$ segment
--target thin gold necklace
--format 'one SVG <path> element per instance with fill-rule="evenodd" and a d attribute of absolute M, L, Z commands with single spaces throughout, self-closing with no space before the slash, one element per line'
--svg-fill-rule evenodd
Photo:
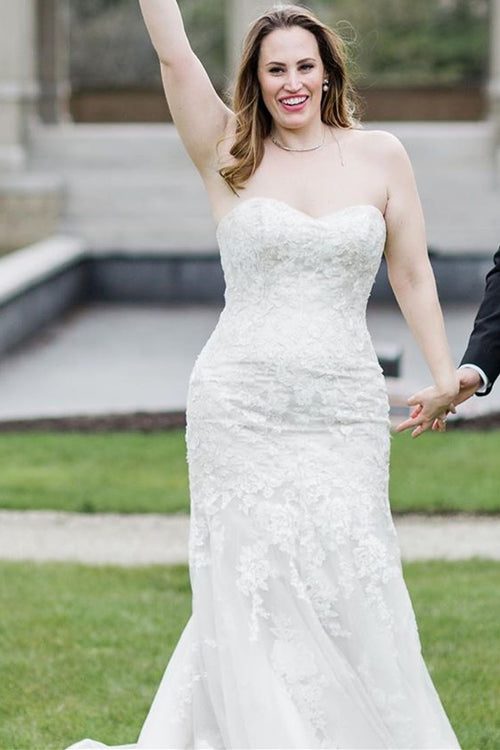
<path fill-rule="evenodd" d="M 323 131 L 323 135 L 322 142 L 316 146 L 305 148 L 291 148 L 286 146 L 282 144 L 275 138 L 273 134 L 270 134 L 270 139 L 275 145 L 283 150 L 290 152 L 309 152 L 317 150 L 323 147 L 325 143 L 326 137 L 326 127 Z M 332 134 L 337 145 L 341 166 L 345 168 L 345 164 L 341 147 L 337 137 L 332 130 Z"/>
<path fill-rule="evenodd" d="M 270 135 L 270 139 L 275 145 L 283 150 L 290 152 L 308 152 L 317 150 L 323 147 L 325 143 L 326 135 L 326 129 L 323 129 L 323 137 L 321 143 L 317 145 L 312 147 L 302 148 L 293 148 L 285 146 L 276 139 L 273 134 Z"/>

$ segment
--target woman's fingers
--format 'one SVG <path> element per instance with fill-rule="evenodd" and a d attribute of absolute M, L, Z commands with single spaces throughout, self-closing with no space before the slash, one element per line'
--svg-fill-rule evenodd
<path fill-rule="evenodd" d="M 455 413 L 454 407 L 448 409 L 439 416 L 435 416 L 436 409 L 432 410 L 430 415 L 424 413 L 424 409 L 421 405 L 420 409 L 416 409 L 411 413 L 410 417 L 398 425 L 395 430 L 398 433 L 413 428 L 412 437 L 417 437 L 429 429 L 443 433 L 446 431 L 446 418 L 449 413 Z"/>
<path fill-rule="evenodd" d="M 410 417 L 398 425 L 396 426 L 395 431 L 397 432 L 401 432 L 416 426 L 418 424 L 417 423 L 414 418 Z"/>
<path fill-rule="evenodd" d="M 432 420 L 426 419 L 425 421 L 421 422 L 412 434 L 413 437 L 417 437 L 424 433 L 426 431 L 432 428 Z"/>
<path fill-rule="evenodd" d="M 431 389 L 424 389 L 423 391 L 419 391 L 414 394 L 406 401 L 409 406 L 421 406 L 423 401 L 425 400 L 426 395 L 425 391 Z"/>
<path fill-rule="evenodd" d="M 397 433 L 413 428 L 412 436 L 416 437 L 433 426 L 433 419 L 419 413 L 416 417 L 411 416 L 406 420 L 399 424 L 395 429 Z"/>
<path fill-rule="evenodd" d="M 446 418 L 449 413 L 456 413 L 456 408 L 454 403 L 443 404 L 434 387 L 429 387 L 416 393 L 408 399 L 407 403 L 412 409 L 408 418 L 401 423 L 396 427 L 395 431 L 399 433 L 409 429 L 413 429 L 412 437 L 417 437 L 424 432 L 430 429 L 434 431 L 442 432 L 446 432 Z"/>

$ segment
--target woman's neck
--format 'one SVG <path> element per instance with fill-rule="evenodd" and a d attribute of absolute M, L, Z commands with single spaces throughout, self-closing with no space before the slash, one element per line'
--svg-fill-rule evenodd
<path fill-rule="evenodd" d="M 286 149 L 295 150 L 306 150 L 318 148 L 324 143 L 326 136 L 326 126 L 321 120 L 310 125 L 300 128 L 286 128 L 281 126 L 274 122 L 271 131 L 271 137 L 273 141 Z"/>

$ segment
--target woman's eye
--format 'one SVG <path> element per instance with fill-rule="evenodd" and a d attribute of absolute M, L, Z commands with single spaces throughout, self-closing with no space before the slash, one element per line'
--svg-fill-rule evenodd
<path fill-rule="evenodd" d="M 278 67 L 274 67 L 270 69 L 269 68 L 269 72 L 273 74 L 279 74 L 283 73 L 283 68 Z M 301 70 L 309 70 L 315 67 L 314 66 L 314 65 L 310 63 L 305 63 L 307 64 L 302 64 L 300 67 Z"/>

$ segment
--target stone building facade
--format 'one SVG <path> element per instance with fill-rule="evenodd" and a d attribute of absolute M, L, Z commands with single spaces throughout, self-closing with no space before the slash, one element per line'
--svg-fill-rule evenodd
<path fill-rule="evenodd" d="M 63 185 L 56 162 L 53 169 L 47 167 L 47 161 L 34 158 L 33 149 L 39 135 L 50 131 L 51 144 L 57 139 L 57 129 L 67 137 L 70 120 L 68 103 L 70 94 L 69 63 L 69 0 L 0 0 L 0 137 L 0 252 L 23 246 L 52 233 L 57 226 L 64 202 Z M 494 128 L 496 147 L 500 141 L 500 0 L 492 0 L 489 98 L 489 117 Z M 228 60 L 233 69 L 239 52 L 241 38 L 252 18 L 269 5 L 269 0 L 227 0 Z"/>

